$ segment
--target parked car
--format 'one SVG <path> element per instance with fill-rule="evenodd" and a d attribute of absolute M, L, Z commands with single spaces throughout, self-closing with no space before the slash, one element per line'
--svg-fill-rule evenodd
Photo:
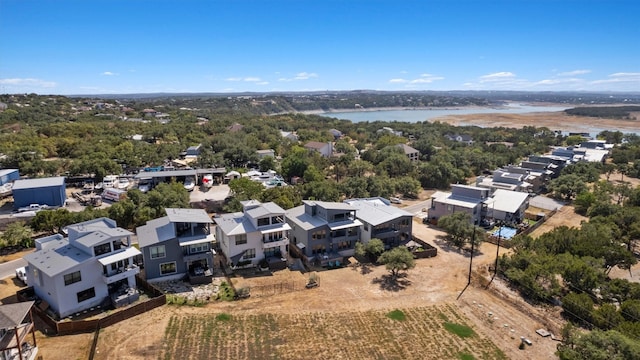
<path fill-rule="evenodd" d="M 44 210 L 49 208 L 49 206 L 45 204 L 42 205 L 38 204 L 31 204 L 28 206 L 19 208 L 18 211 L 19 212 L 25 212 L 29 211 L 38 212 L 36 211 Z"/>
<path fill-rule="evenodd" d="M 211 188 L 213 185 L 213 176 L 210 174 L 206 174 L 202 179 L 202 185 L 206 188 Z"/>
<path fill-rule="evenodd" d="M 26 285 L 27 283 L 26 267 L 22 267 L 15 269 L 16 278 Z"/>
<path fill-rule="evenodd" d="M 188 191 L 193 191 L 193 190 L 195 187 L 195 179 L 191 177 L 189 177 L 185 179 L 184 184 L 184 188 Z"/>
<path fill-rule="evenodd" d="M 397 204 L 401 204 L 402 202 L 403 201 L 399 198 L 395 197 L 392 197 L 389 199 L 391 203 Z"/>

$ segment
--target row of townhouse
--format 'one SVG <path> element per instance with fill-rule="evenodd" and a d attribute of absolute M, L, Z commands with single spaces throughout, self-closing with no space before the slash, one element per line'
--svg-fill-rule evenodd
<path fill-rule="evenodd" d="M 343 262 L 345 257 L 353 256 L 356 242 L 380 238 L 388 249 L 411 239 L 412 229 L 412 214 L 390 205 L 388 200 L 381 198 L 348 200 L 340 202 L 304 201 L 303 205 L 286 211 L 273 202 L 264 203 L 254 200 L 243 202 L 243 211 L 212 218 L 202 209 L 165 208 L 166 216 L 149 221 L 136 229 L 139 249 L 132 245 L 133 232 L 117 227 L 115 221 L 105 217 L 67 226 L 68 237 L 58 234 L 36 240 L 36 251 L 23 257 L 27 262 L 27 284 L 33 288 L 41 308 L 47 308 L 59 318 L 65 318 L 91 308 L 121 306 L 137 300 L 136 275 L 141 274 L 150 282 L 183 279 L 195 284 L 211 282 L 214 266 L 255 266 L 265 259 L 273 270 L 286 267 L 290 247 L 305 261 L 320 265 Z M 221 250 L 224 264 L 214 263 L 217 249 Z"/>
<path fill-rule="evenodd" d="M 222 215 L 216 218 L 216 235 L 220 248 L 231 266 L 256 265 L 265 258 L 271 267 L 285 262 L 284 254 L 288 254 L 290 250 L 300 255 L 304 261 L 323 266 L 330 263 L 343 262 L 345 258 L 354 255 L 356 241 L 367 242 L 373 238 L 380 238 L 388 249 L 411 239 L 412 231 L 412 214 L 390 205 L 388 200 L 381 198 L 347 200 L 343 202 L 304 201 L 302 205 L 286 211 L 274 203 L 261 203 L 254 200 L 243 202 L 243 212 Z"/>

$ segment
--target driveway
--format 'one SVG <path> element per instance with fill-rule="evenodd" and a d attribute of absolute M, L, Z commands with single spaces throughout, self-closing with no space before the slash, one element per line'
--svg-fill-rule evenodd
<path fill-rule="evenodd" d="M 529 204 L 531 206 L 548 210 L 554 210 L 562 208 L 565 204 L 564 202 L 543 196 L 539 195 L 530 199 Z"/>
<path fill-rule="evenodd" d="M 15 276 L 15 269 L 26 266 L 27 262 L 23 259 L 21 258 L 3 263 L 0 264 L 0 279 L 4 279 L 6 278 Z"/>

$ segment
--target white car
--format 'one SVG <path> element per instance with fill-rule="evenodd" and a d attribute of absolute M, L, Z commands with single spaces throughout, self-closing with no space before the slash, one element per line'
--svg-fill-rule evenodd
<path fill-rule="evenodd" d="M 16 269 L 15 268 L 16 278 L 18 279 L 23 283 L 26 285 L 27 284 L 27 280 L 26 267 L 21 267 Z"/>
<path fill-rule="evenodd" d="M 195 179 L 191 177 L 189 177 L 185 179 L 184 184 L 184 188 L 188 191 L 193 191 L 193 190 L 195 187 Z"/>
<path fill-rule="evenodd" d="M 206 174 L 202 179 L 202 183 L 205 188 L 211 188 L 213 185 L 213 176 L 210 174 Z"/>
<path fill-rule="evenodd" d="M 403 201 L 399 198 L 395 197 L 392 197 L 389 199 L 391 203 L 397 204 L 401 204 L 402 202 Z"/>

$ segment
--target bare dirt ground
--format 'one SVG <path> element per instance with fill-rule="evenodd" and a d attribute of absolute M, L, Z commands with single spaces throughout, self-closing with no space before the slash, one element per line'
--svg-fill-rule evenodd
<path fill-rule="evenodd" d="M 640 121 L 636 116 L 635 120 L 624 120 L 600 118 L 587 117 L 567 115 L 563 112 L 544 112 L 542 113 L 508 114 L 484 114 L 454 115 L 437 118 L 432 120 L 443 122 L 458 126 L 463 125 L 475 125 L 485 127 L 502 127 L 521 128 L 525 126 L 546 127 L 551 130 L 561 130 L 567 132 L 576 132 L 597 133 L 604 130 L 618 130 L 622 132 L 637 132 L 640 127 Z"/>
<path fill-rule="evenodd" d="M 246 314 L 308 314 L 327 313 L 336 314 L 370 310 L 405 309 L 435 305 L 449 304 L 456 308 L 470 320 L 476 330 L 492 341 L 511 359 L 553 359 L 557 343 L 549 338 L 541 338 L 535 334 L 535 330 L 541 328 L 550 329 L 557 334 L 561 325 L 548 310 L 531 306 L 522 301 L 497 280 L 485 289 L 489 275 L 487 268 L 495 259 L 496 246 L 487 243 L 482 245 L 472 260 L 475 274 L 470 287 L 458 298 L 467 283 L 469 264 L 468 254 L 449 247 L 437 237 L 443 234 L 438 230 L 424 225 L 415 221 L 414 233 L 438 248 L 438 254 L 436 258 L 418 260 L 416 268 L 409 271 L 407 277 L 401 279 L 397 286 L 390 286 L 384 280 L 389 273 L 381 266 L 350 265 L 344 268 L 319 272 L 320 286 L 316 288 L 264 295 L 256 294 L 245 300 L 233 302 L 217 302 L 198 308 L 166 306 L 102 330 L 98 344 L 97 359 L 140 359 L 159 356 L 166 325 L 172 315 L 213 313 Z M 283 270 L 269 276 L 253 277 L 234 280 L 236 286 L 265 286 L 293 282 L 303 286 L 309 275 Z M 525 351 L 517 350 L 522 335 L 535 343 Z"/>

